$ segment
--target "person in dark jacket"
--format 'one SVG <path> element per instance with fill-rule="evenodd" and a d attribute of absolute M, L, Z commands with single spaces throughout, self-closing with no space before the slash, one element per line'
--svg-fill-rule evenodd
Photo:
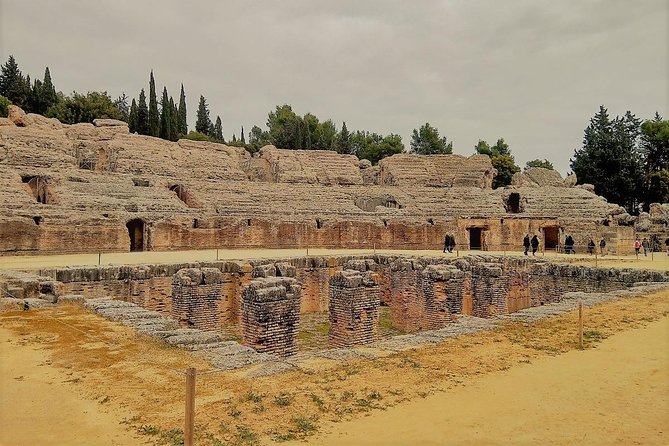
<path fill-rule="evenodd" d="M 528 256 L 528 252 L 530 247 L 530 239 L 529 234 L 526 234 L 526 235 L 523 240 L 524 251 L 524 255 Z"/>
<path fill-rule="evenodd" d="M 456 243 L 455 238 L 453 234 L 449 234 L 450 240 L 447 248 L 449 253 L 452 253 L 456 245 Z"/>
<path fill-rule="evenodd" d="M 533 256 L 535 256 L 539 245 L 539 241 L 537 236 L 536 234 L 532 236 L 531 242 L 532 252 Z"/>
<path fill-rule="evenodd" d="M 605 237 L 601 237 L 599 244 L 600 249 L 600 253 L 603 257 L 605 254 L 606 242 L 604 238 Z"/>
<path fill-rule="evenodd" d="M 574 241 L 571 235 L 567 235 L 566 239 L 565 240 L 565 253 L 568 254 L 575 254 L 576 252 L 574 249 Z"/>
<path fill-rule="evenodd" d="M 446 234 L 444 241 L 443 253 L 446 253 L 447 250 L 450 245 L 450 234 Z"/>
<path fill-rule="evenodd" d="M 596 246 L 595 243 L 591 237 L 588 243 L 588 254 L 590 255 L 594 254 L 595 246 Z"/>

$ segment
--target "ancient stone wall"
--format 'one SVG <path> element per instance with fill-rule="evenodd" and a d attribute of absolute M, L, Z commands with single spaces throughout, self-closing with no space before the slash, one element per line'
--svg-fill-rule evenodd
<path fill-rule="evenodd" d="M 299 327 L 300 309 L 300 288 L 295 278 L 273 277 L 264 277 L 253 280 L 242 292 L 242 327 L 244 343 L 259 352 L 274 354 L 281 357 L 290 356 L 297 352 L 296 340 Z"/>
<path fill-rule="evenodd" d="M 438 249 L 446 233 L 454 233 L 460 249 L 472 247 L 491 250 L 518 249 L 526 232 L 543 234 L 544 228 L 559 228 L 561 237 L 570 232 L 580 245 L 606 232 L 612 250 L 621 239 L 615 235 L 620 219 L 608 218 L 618 209 L 585 187 L 573 187 L 574 181 L 527 170 L 524 179 L 505 189 L 489 189 L 494 171 L 487 156 L 477 155 L 467 158 L 457 155 L 424 156 L 401 154 L 384 159 L 375 167 L 352 156 L 320 151 L 289 151 L 265 146 L 255 158 L 242 149 L 213 143 L 180 140 L 176 143 L 130 133 L 122 123 L 106 121 L 69 126 L 35 115 L 26 115 L 13 107 L 12 116 L 0 130 L 0 254 L 129 251 L 132 245 L 136 250 L 174 250 L 225 247 L 333 247 Z M 138 221 L 141 240 L 134 240 L 129 223 Z"/>
<path fill-rule="evenodd" d="M 380 301 L 376 274 L 370 271 L 362 272 L 354 270 L 343 270 L 330 277 L 329 286 L 330 303 L 329 308 L 329 318 L 331 325 L 329 335 L 329 345 L 333 347 L 349 347 L 371 343 L 377 339 Z"/>
<path fill-rule="evenodd" d="M 180 269 L 173 277 L 173 287 L 171 313 L 171 317 L 178 322 L 180 327 L 189 328 L 195 328 L 203 330 L 217 330 L 221 328 L 220 318 L 221 308 L 223 275 L 220 270 L 213 268 L 192 269 Z"/>

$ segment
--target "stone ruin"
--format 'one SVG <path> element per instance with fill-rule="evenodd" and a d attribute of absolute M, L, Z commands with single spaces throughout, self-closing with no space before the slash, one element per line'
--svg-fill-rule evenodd
<path fill-rule="evenodd" d="M 329 333 L 329 345 L 338 348 L 369 344 L 377 340 L 380 301 L 377 275 L 370 271 L 344 270 L 335 274 L 330 278 L 329 287 L 329 319 L 331 326 Z"/>
<path fill-rule="evenodd" d="M 544 249 L 554 249 L 568 232 L 582 246 L 592 237 L 604 236 L 610 249 L 630 253 L 636 230 L 658 235 L 667 231 L 666 205 L 652 207 L 650 214 L 637 218 L 626 215 L 623 209 L 594 194 L 591 185 L 577 185 L 573 175 L 563 180 L 557 172 L 536 168 L 517 173 L 509 187 L 492 190 L 491 186 L 495 171 L 487 156 L 397 154 L 380 161 L 377 166 L 353 156 L 327 151 L 290 151 L 267 146 L 252 156 L 243 149 L 214 143 L 185 140 L 174 142 L 129 133 L 126 123 L 112 120 L 95 120 L 93 124 L 66 125 L 10 106 L 10 118 L 0 118 L 0 255 L 77 252 L 110 252 L 252 247 L 275 248 L 309 247 L 439 249 L 446 233 L 454 233 L 459 249 L 499 250 L 519 248 L 525 233 L 538 233 Z"/>

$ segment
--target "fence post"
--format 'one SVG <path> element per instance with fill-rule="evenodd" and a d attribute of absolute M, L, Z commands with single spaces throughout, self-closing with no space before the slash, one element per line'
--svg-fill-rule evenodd
<path fill-rule="evenodd" d="M 194 423 L 195 401 L 195 387 L 196 369 L 191 367 L 186 370 L 186 391 L 185 414 L 184 439 L 184 446 L 194 446 Z"/>
<path fill-rule="evenodd" d="M 101 253 L 98 253 L 98 266 L 102 265 L 101 264 Z"/>
<path fill-rule="evenodd" d="M 219 258 L 219 250 L 217 247 L 216 252 L 216 259 L 218 262 Z"/>
<path fill-rule="evenodd" d="M 579 319 L 579 349 L 583 350 L 583 306 L 582 301 L 579 301 L 578 311 Z"/>

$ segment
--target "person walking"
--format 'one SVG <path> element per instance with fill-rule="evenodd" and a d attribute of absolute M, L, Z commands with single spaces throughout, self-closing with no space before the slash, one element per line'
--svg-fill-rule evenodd
<path fill-rule="evenodd" d="M 593 255 L 594 254 L 595 246 L 596 246 L 592 238 L 590 238 L 588 244 L 588 253 L 589 255 Z"/>
<path fill-rule="evenodd" d="M 528 256 L 528 252 L 530 247 L 530 239 L 529 234 L 526 234 L 526 235 L 523 240 L 524 251 L 524 255 Z"/>
<path fill-rule="evenodd" d="M 444 242 L 443 253 L 446 253 L 450 245 L 450 234 L 446 234 L 445 237 Z"/>
<path fill-rule="evenodd" d="M 448 250 L 449 253 L 452 253 L 456 245 L 456 243 L 455 238 L 453 234 L 449 234 L 449 238 L 450 238 L 447 250 Z"/>
<path fill-rule="evenodd" d="M 665 244 L 667 252 L 668 257 L 669 255 L 669 235 L 665 240 Z"/>
<path fill-rule="evenodd" d="M 576 253 L 574 249 L 574 241 L 572 236 L 571 235 L 567 235 L 565 239 L 565 253 L 567 254 Z"/>
<path fill-rule="evenodd" d="M 605 255 L 606 242 L 603 236 L 602 236 L 599 243 L 600 251 L 600 255 L 603 256 Z"/>
<path fill-rule="evenodd" d="M 642 245 L 644 254 L 647 258 L 647 253 L 649 249 L 649 243 L 646 237 L 644 237 L 642 241 Z"/>
<path fill-rule="evenodd" d="M 537 236 L 536 234 L 532 236 L 531 242 L 532 252 L 533 256 L 535 256 L 539 245 L 539 241 Z"/>
<path fill-rule="evenodd" d="M 637 237 L 634 244 L 635 253 L 638 257 L 640 250 L 641 246 L 641 242 L 638 237 Z"/>

